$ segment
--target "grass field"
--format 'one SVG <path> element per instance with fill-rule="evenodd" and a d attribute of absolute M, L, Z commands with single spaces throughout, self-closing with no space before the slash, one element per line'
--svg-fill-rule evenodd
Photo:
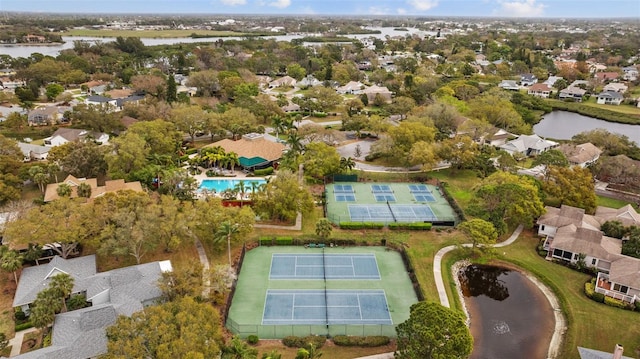
<path fill-rule="evenodd" d="M 327 334 L 326 325 L 275 325 L 271 326 L 261 325 L 265 303 L 265 294 L 267 289 L 324 289 L 324 280 L 304 279 L 270 280 L 269 275 L 272 253 L 290 253 L 321 254 L 323 250 L 292 246 L 286 247 L 273 246 L 275 247 L 259 247 L 247 252 L 237 284 L 236 290 L 228 317 L 227 326 L 242 337 L 256 333 L 260 338 L 277 338 L 289 335 Z M 327 288 L 348 290 L 369 289 L 384 289 L 389 310 L 394 325 L 330 325 L 328 329 L 331 335 L 348 333 L 352 335 L 384 335 L 393 336 L 395 332 L 394 326 L 406 320 L 409 316 L 409 307 L 418 300 L 399 253 L 390 251 L 383 247 L 339 247 L 325 249 L 326 254 L 375 254 L 381 280 L 340 279 L 327 281 Z"/>
<path fill-rule="evenodd" d="M 228 37 L 235 36 L 239 37 L 253 35 L 257 34 L 226 31 L 198 30 L 183 30 L 179 29 L 157 30 L 111 30 L 103 29 L 99 30 L 85 29 L 73 29 L 60 34 L 61 36 L 84 37 L 129 37 L 152 38 L 183 38 L 190 37 L 194 34 L 200 37 Z"/>
<path fill-rule="evenodd" d="M 624 104 L 618 105 L 596 104 L 596 97 L 592 97 L 588 100 L 583 102 L 587 106 L 599 108 L 617 112 L 631 115 L 640 116 L 640 108 L 636 107 L 636 106 Z"/>

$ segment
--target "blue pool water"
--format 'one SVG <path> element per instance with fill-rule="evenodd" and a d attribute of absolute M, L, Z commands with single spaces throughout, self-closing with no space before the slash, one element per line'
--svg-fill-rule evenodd
<path fill-rule="evenodd" d="M 237 179 L 204 179 L 199 187 L 200 190 L 205 189 L 211 191 L 215 190 L 217 194 L 229 189 L 233 189 L 241 180 Z M 251 192 L 252 187 L 251 182 L 257 182 L 258 185 L 264 184 L 267 182 L 263 179 L 245 179 L 244 181 L 247 192 Z"/>

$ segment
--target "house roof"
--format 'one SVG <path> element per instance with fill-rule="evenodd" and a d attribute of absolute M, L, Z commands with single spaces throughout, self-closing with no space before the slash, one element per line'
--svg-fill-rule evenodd
<path fill-rule="evenodd" d="M 362 90 L 364 86 L 361 82 L 351 81 L 349 82 L 343 86 L 337 88 L 337 91 L 340 92 L 357 91 Z"/>
<path fill-rule="evenodd" d="M 626 256 L 611 263 L 609 276 L 609 281 L 622 284 L 633 288 L 640 289 L 640 259 Z"/>
<path fill-rule="evenodd" d="M 575 95 L 583 96 L 585 95 L 587 91 L 575 86 L 570 86 L 560 91 L 561 94 L 572 95 L 572 96 Z"/>
<path fill-rule="evenodd" d="M 617 79 L 619 76 L 620 75 L 616 72 L 597 72 L 595 75 L 596 78 L 602 80 L 608 80 Z"/>
<path fill-rule="evenodd" d="M 623 95 L 621 93 L 613 91 L 605 91 L 597 95 L 597 98 L 603 98 L 618 99 L 622 100 L 623 99 Z"/>
<path fill-rule="evenodd" d="M 620 83 L 610 83 L 606 85 L 605 85 L 603 89 L 605 91 L 622 92 L 622 93 L 626 92 L 628 88 L 629 87 L 624 84 Z"/>
<path fill-rule="evenodd" d="M 243 138 L 235 141 L 228 139 L 224 139 L 206 146 L 204 147 L 215 147 L 220 146 L 227 152 L 235 152 L 240 157 L 244 157 L 248 159 L 256 157 L 260 157 L 270 161 L 274 161 L 281 158 L 285 147 L 283 144 L 266 140 L 262 137 L 250 140 Z"/>
<path fill-rule="evenodd" d="M 545 140 L 534 134 L 535 135 L 522 135 L 515 139 L 499 147 L 509 150 L 514 150 L 518 152 L 525 152 L 530 149 L 538 150 L 542 151 L 554 146 L 558 143 L 551 141 Z"/>
<path fill-rule="evenodd" d="M 133 90 L 124 88 L 122 89 L 113 89 L 109 91 L 105 92 L 105 95 L 109 95 L 107 96 L 112 99 L 116 99 L 125 98 L 133 94 Z"/>
<path fill-rule="evenodd" d="M 37 115 L 52 116 L 57 115 L 61 113 L 58 107 L 56 106 L 48 106 L 44 107 L 40 107 L 30 111 L 28 115 L 29 119 L 30 118 Z"/>
<path fill-rule="evenodd" d="M 532 92 L 537 92 L 535 91 L 543 92 L 547 92 L 551 91 L 551 89 L 547 84 L 543 83 L 536 83 L 529 87 L 529 91 Z"/>
<path fill-rule="evenodd" d="M 580 356 L 580 359 L 611 359 L 613 358 L 613 354 L 609 352 L 599 351 L 597 350 L 580 347 L 578 347 L 578 351 Z M 622 356 L 621 359 L 633 359 L 633 358 L 625 356 Z"/>
<path fill-rule="evenodd" d="M 585 210 L 580 208 L 564 205 L 559 208 L 546 206 L 546 212 L 538 219 L 537 223 L 558 228 L 571 224 L 576 225 L 574 226 L 579 227 L 585 214 Z"/>
<path fill-rule="evenodd" d="M 35 300 L 36 296 L 40 291 L 48 286 L 51 277 L 60 273 L 66 273 L 72 276 L 77 283 L 74 283 L 74 293 L 79 289 L 79 284 L 85 278 L 96 274 L 96 260 L 95 255 L 90 255 L 77 258 L 68 259 L 64 259 L 56 255 L 49 263 L 33 267 L 27 267 L 23 269 L 16 291 L 14 298 L 13 307 L 16 307 L 31 303 Z"/>
<path fill-rule="evenodd" d="M 527 73 L 521 75 L 521 81 L 537 81 L 537 77 L 533 74 Z"/>
<path fill-rule="evenodd" d="M 622 222 L 624 226 L 629 226 L 633 225 L 640 226 L 640 214 L 629 204 L 618 209 L 600 206 L 596 208 L 595 216 L 602 223 L 615 220 Z"/>
<path fill-rule="evenodd" d="M 368 94 L 391 94 L 392 92 L 386 87 L 382 87 L 375 85 L 373 85 L 363 90 L 363 93 Z"/>
<path fill-rule="evenodd" d="M 91 199 L 96 198 L 103 195 L 108 192 L 113 192 L 121 190 L 132 190 L 138 192 L 143 191 L 141 183 L 138 181 L 130 182 L 126 182 L 122 179 L 116 180 L 111 180 L 105 181 L 105 186 L 98 186 L 96 178 L 78 178 L 71 175 L 68 175 L 62 183 L 54 183 L 48 184 L 45 190 L 44 201 L 49 202 L 58 199 L 57 188 L 63 183 L 65 183 L 72 187 L 71 198 L 77 197 L 77 193 L 75 189 L 80 183 L 86 183 L 90 185 L 91 189 Z"/>
<path fill-rule="evenodd" d="M 560 249 L 574 253 L 582 253 L 589 256 L 612 262 L 622 257 L 621 252 L 621 241 L 614 238 L 604 236 L 601 231 L 582 227 L 576 227 L 573 223 L 558 229 L 551 245 L 554 248 Z"/>
<path fill-rule="evenodd" d="M 270 82 L 270 85 L 274 86 L 291 85 L 295 84 L 296 82 L 297 81 L 293 78 L 289 76 L 284 76 L 284 77 L 276 79 Z"/>
<path fill-rule="evenodd" d="M 53 327 L 52 346 L 15 357 L 21 359 L 41 358 L 54 359 L 80 359 L 96 357 L 107 352 L 107 345 L 106 328 L 114 324 L 119 315 L 129 316 L 143 309 L 145 304 L 160 297 L 161 293 L 157 283 L 163 272 L 173 270 L 170 261 L 148 263 L 117 269 L 97 274 L 82 279 L 79 284 L 87 291 L 87 299 L 92 299 L 95 295 L 108 290 L 108 301 L 89 307 L 56 315 Z"/>
<path fill-rule="evenodd" d="M 585 143 L 577 145 L 567 144 L 563 144 L 558 147 L 558 150 L 562 152 L 566 156 L 570 163 L 576 164 L 580 164 L 588 162 L 594 160 L 602 154 L 602 150 L 597 147 L 591 143 Z"/>
<path fill-rule="evenodd" d="M 86 99 L 87 102 L 106 103 L 116 101 L 115 99 L 103 96 L 98 95 L 94 95 L 92 96 L 88 96 Z"/>
<path fill-rule="evenodd" d="M 37 145 L 26 143 L 21 142 L 17 142 L 18 146 L 25 156 L 29 156 L 32 152 L 36 154 L 44 154 L 49 152 L 51 148 L 49 147 Z"/>
<path fill-rule="evenodd" d="M 83 129 L 78 129 L 63 127 L 55 131 L 49 138 L 53 138 L 59 136 L 70 142 L 76 141 L 80 139 L 86 138 L 87 136 L 91 136 L 96 139 L 106 135 L 104 133 L 88 131 Z"/>

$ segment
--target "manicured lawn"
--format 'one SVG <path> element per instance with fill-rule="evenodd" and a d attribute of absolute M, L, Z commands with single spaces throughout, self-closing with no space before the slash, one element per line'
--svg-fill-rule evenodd
<path fill-rule="evenodd" d="M 621 113 L 633 115 L 640 115 L 640 108 L 635 106 L 622 104 L 620 105 L 615 105 L 597 104 L 595 96 L 592 96 L 589 100 L 582 102 L 586 105 L 589 106 L 608 110 Z"/>
<path fill-rule="evenodd" d="M 429 176 L 436 178 L 443 182 L 447 182 L 449 191 L 463 209 L 466 208 L 472 198 L 474 188 L 481 183 L 481 179 L 477 177 L 475 172 L 467 170 L 459 170 L 445 169 L 443 170 L 430 172 Z"/>
<path fill-rule="evenodd" d="M 630 203 L 626 201 L 622 200 L 614 199 L 597 195 L 597 199 L 596 197 L 598 207 L 599 206 L 602 206 L 614 208 L 620 208 Z M 635 208 L 637 208 L 637 204 L 631 203 Z"/>

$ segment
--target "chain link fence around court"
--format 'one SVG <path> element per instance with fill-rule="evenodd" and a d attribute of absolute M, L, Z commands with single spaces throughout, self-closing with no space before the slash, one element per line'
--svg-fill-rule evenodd
<path fill-rule="evenodd" d="M 372 325 L 368 324 L 364 325 L 346 324 L 316 325 L 245 325 L 239 324 L 229 317 L 226 323 L 228 329 L 242 338 L 245 338 L 250 335 L 256 335 L 262 339 L 280 339 L 289 336 L 296 336 L 319 335 L 333 337 L 338 335 L 361 336 L 383 336 L 396 337 L 395 325 Z"/>
<path fill-rule="evenodd" d="M 438 216 L 438 219 L 436 220 L 423 221 L 415 219 L 409 219 L 399 220 L 392 218 L 383 219 L 377 218 L 364 220 L 366 219 L 352 219 L 352 217 L 348 215 L 338 215 L 330 213 L 326 213 L 326 218 L 333 223 L 337 223 L 338 224 L 343 222 L 358 223 L 372 223 L 370 222 L 380 223 L 387 227 L 391 223 L 402 223 L 423 222 L 427 222 L 431 223 L 435 226 L 447 226 L 451 227 L 456 225 L 459 221 L 457 217 L 450 217 Z"/>

